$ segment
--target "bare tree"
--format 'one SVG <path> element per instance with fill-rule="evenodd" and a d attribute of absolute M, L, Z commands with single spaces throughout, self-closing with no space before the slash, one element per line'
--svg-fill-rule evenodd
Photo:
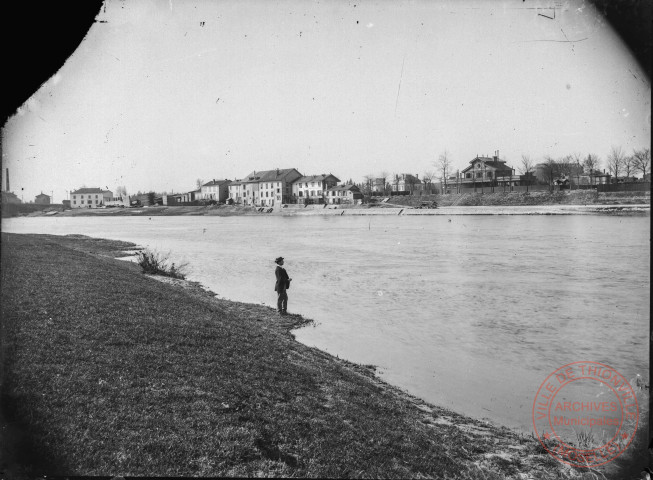
<path fill-rule="evenodd" d="M 559 165 L 557 161 L 552 157 L 547 155 L 544 159 L 545 160 L 543 172 L 544 178 L 548 185 L 549 185 L 550 191 L 553 191 L 553 184 L 558 175 L 558 171 Z"/>
<path fill-rule="evenodd" d="M 529 174 L 533 171 L 534 167 L 533 162 L 529 155 L 522 154 L 521 169 L 522 175 L 525 175 L 527 180 L 526 179 L 527 193 L 530 183 Z"/>
<path fill-rule="evenodd" d="M 406 183 L 408 184 L 410 193 L 412 195 L 414 194 L 415 188 L 419 181 L 417 177 L 411 174 L 406 174 L 405 177 Z"/>
<path fill-rule="evenodd" d="M 387 192 L 386 193 L 388 182 L 388 181 L 391 177 L 392 176 L 390 172 L 383 170 L 385 171 L 380 172 L 380 177 L 383 181 L 383 192 L 384 196 Z"/>
<path fill-rule="evenodd" d="M 635 168 L 641 172 L 644 179 L 646 176 L 648 170 L 649 172 L 650 158 L 650 148 L 645 148 L 641 150 L 634 150 L 633 156 L 635 160 Z"/>
<path fill-rule="evenodd" d="M 444 189 L 446 193 L 448 177 L 450 174 L 451 164 L 451 160 L 450 155 L 446 149 L 440 154 L 437 161 L 433 163 L 441 177 L 444 184 Z"/>
<path fill-rule="evenodd" d="M 607 164 L 609 172 L 613 176 L 616 181 L 623 166 L 625 155 L 623 151 L 621 146 L 616 147 L 612 145 L 611 151 L 607 158 Z"/>
<path fill-rule="evenodd" d="M 115 190 L 115 193 L 116 197 L 122 197 L 127 196 L 127 190 L 125 186 L 117 186 Z"/>
<path fill-rule="evenodd" d="M 564 176 L 567 180 L 571 189 L 571 176 L 574 170 L 574 158 L 572 155 L 568 155 L 558 160 L 558 167 L 557 176 Z"/>
<path fill-rule="evenodd" d="M 431 193 L 433 180 L 434 180 L 436 176 L 435 172 L 431 170 L 427 170 L 422 174 L 423 176 L 423 180 L 425 184 L 425 189 L 427 193 Z"/>
<path fill-rule="evenodd" d="M 635 164 L 635 160 L 634 156 L 624 156 L 623 163 L 622 165 L 625 173 L 626 181 L 629 181 L 630 178 L 632 173 L 634 173 L 635 169 L 636 169 Z"/>
<path fill-rule="evenodd" d="M 364 193 L 368 195 L 371 194 L 372 187 L 374 179 L 374 175 L 372 174 L 368 174 L 363 177 L 364 179 Z"/>
<path fill-rule="evenodd" d="M 591 179 L 592 179 L 594 174 L 599 168 L 600 163 L 600 159 L 597 155 L 593 154 L 588 154 L 588 155 L 583 162 L 583 166 L 587 169 Z"/>
<path fill-rule="evenodd" d="M 574 152 L 573 154 L 569 155 L 569 157 L 575 166 L 575 170 L 577 178 L 577 182 L 579 185 L 580 181 L 580 175 L 582 172 L 582 167 L 583 161 L 582 154 L 579 152 Z"/>
<path fill-rule="evenodd" d="M 197 178 L 196 181 L 196 189 L 199 190 L 200 190 L 203 184 L 204 184 L 204 180 L 200 178 Z"/>

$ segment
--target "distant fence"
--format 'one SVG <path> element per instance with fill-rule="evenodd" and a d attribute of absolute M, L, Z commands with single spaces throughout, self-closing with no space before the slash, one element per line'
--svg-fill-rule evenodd
<path fill-rule="evenodd" d="M 406 196 L 411 195 L 411 191 L 392 191 L 387 193 L 383 192 L 372 192 L 371 191 L 370 196 L 375 197 L 381 197 L 402 196 Z M 420 191 L 416 191 L 415 190 L 414 195 L 418 195 L 422 194 L 421 189 Z"/>
<path fill-rule="evenodd" d="M 603 184 L 591 185 L 557 185 L 552 186 L 539 184 L 526 186 L 525 185 L 515 186 L 505 186 L 500 185 L 490 186 L 485 185 L 482 188 L 479 184 L 475 187 L 467 185 L 448 185 L 446 189 L 442 188 L 442 193 L 456 194 L 457 193 L 486 193 L 509 192 L 535 192 L 546 191 L 591 190 L 593 189 L 599 192 L 624 192 L 647 191 L 651 190 L 651 182 L 631 182 L 629 183 Z M 439 188 L 437 193 L 441 193 Z"/>
<path fill-rule="evenodd" d="M 478 184 L 475 189 L 474 186 L 462 185 L 458 186 L 455 184 L 451 185 L 448 185 L 446 190 L 442 189 L 444 193 L 456 194 L 457 193 L 465 194 L 472 193 L 500 193 L 507 192 L 524 192 L 547 191 L 551 189 L 548 185 L 513 186 L 505 186 L 500 185 L 490 186 L 486 185 L 482 187 Z M 559 190 L 556 186 L 554 190 Z M 440 193 L 439 188 L 437 193 Z"/>
<path fill-rule="evenodd" d="M 628 183 L 602 184 L 597 186 L 598 192 L 621 192 L 644 191 L 651 191 L 651 182 L 630 182 Z"/>

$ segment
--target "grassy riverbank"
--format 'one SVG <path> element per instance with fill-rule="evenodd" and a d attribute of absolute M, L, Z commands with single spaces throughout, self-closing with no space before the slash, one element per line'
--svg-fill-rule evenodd
<path fill-rule="evenodd" d="M 582 472 L 556 462 L 535 439 L 430 405 L 377 380 L 371 367 L 352 364 L 296 342 L 289 330 L 308 322 L 299 316 L 278 317 L 270 307 L 221 300 L 194 284 L 173 279 L 158 281 L 141 273 L 135 264 L 114 259 L 133 244 L 71 236 L 66 237 L 2 234 L 2 437 L 3 469 L 7 476 L 32 477 L 39 474 L 201 476 L 374 477 L 458 478 L 463 479 L 596 478 L 592 472 Z"/>

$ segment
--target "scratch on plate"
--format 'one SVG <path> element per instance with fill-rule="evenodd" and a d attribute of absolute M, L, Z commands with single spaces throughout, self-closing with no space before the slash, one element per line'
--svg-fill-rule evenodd
<path fill-rule="evenodd" d="M 396 115 L 397 109 L 399 96 L 400 92 L 401 84 L 403 76 L 404 66 L 405 62 L 406 54 L 404 54 L 401 71 L 400 78 L 398 86 L 398 90 L 396 99 L 395 110 L 395 117 Z"/>

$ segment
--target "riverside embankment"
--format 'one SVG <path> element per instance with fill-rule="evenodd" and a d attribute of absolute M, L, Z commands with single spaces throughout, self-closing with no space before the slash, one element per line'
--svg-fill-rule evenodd
<path fill-rule="evenodd" d="M 558 463 L 532 438 L 428 404 L 378 380 L 370 367 L 352 364 L 296 342 L 289 330 L 307 322 L 300 316 L 279 317 L 268 307 L 219 299 L 196 284 L 182 282 L 162 283 L 142 274 L 135 264 L 114 259 L 135 245 L 78 236 L 2 235 L 2 306 L 3 468 L 14 476 L 31 477 L 45 473 L 83 475 L 232 476 L 499 478 L 593 478 L 594 473 L 576 470 Z M 621 471 L 616 477 L 616 463 L 603 472 L 608 478 L 627 478 Z"/>
<path fill-rule="evenodd" d="M 2 217 L 25 216 L 191 216 L 288 215 L 481 215 L 528 215 L 609 214 L 613 215 L 650 214 L 650 192 L 623 192 L 601 193 L 595 191 L 580 190 L 568 192 L 509 192 L 398 196 L 388 198 L 385 203 L 379 198 L 374 202 L 361 205 L 280 205 L 273 207 L 257 207 L 237 205 L 193 206 L 146 206 L 131 208 L 67 209 L 60 206 L 43 207 L 36 210 L 34 205 L 4 205 L 2 212 Z M 420 208 L 424 202 L 437 202 L 439 209 Z"/>

